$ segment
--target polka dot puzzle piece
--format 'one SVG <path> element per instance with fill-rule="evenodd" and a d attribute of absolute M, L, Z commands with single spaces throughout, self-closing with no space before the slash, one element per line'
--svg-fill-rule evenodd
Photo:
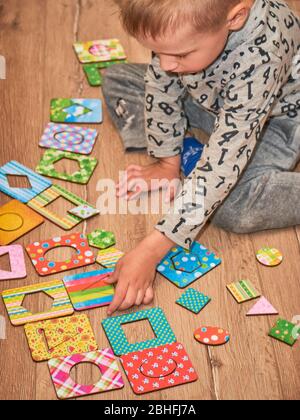
<path fill-rule="evenodd" d="M 7 310 L 11 323 L 15 326 L 26 325 L 24 324 L 50 319 L 57 318 L 73 314 L 74 310 L 62 281 L 57 280 L 49 282 L 38 284 L 10 290 L 8 290 L 2 293 L 3 300 Z M 43 292 L 48 296 L 54 300 L 50 310 L 42 313 L 33 314 L 22 305 L 26 295 Z"/>
<path fill-rule="evenodd" d="M 112 247 L 106 250 L 99 251 L 96 262 L 105 268 L 107 268 L 114 269 L 117 264 L 121 258 L 125 255 L 122 251 L 117 250 L 117 249 Z"/>
<path fill-rule="evenodd" d="M 26 269 L 23 248 L 21 245 L 12 245 L 14 246 L 0 247 L 0 256 L 4 256 L 4 255 L 8 254 L 10 263 L 11 270 L 9 271 L 0 270 L 0 280 L 10 280 L 21 279 L 25 278 L 27 274 Z"/>
<path fill-rule="evenodd" d="M 176 342 L 176 338 L 163 312 L 160 308 L 154 308 L 152 309 L 115 317 L 105 319 L 102 323 L 102 325 L 113 349 L 115 354 L 118 356 L 142 350 L 158 347 L 162 345 L 170 344 Z M 132 344 L 129 343 L 122 328 L 122 325 L 142 320 L 147 320 L 149 321 L 156 336 L 155 339 L 140 342 Z"/>
<path fill-rule="evenodd" d="M 122 389 L 124 385 L 121 372 L 118 366 L 117 361 L 110 348 L 84 354 L 79 354 L 62 358 L 53 359 L 48 362 L 51 376 L 58 398 L 63 400 L 65 399 L 76 398 L 105 392 L 115 390 Z M 75 383 L 71 377 L 71 371 L 77 364 L 87 363 L 92 364 L 98 367 L 101 373 L 101 377 L 98 382 L 92 385 L 84 385 Z"/>
<path fill-rule="evenodd" d="M 183 345 L 179 343 L 173 343 L 153 349 L 145 350 L 138 352 L 131 353 L 121 357 L 122 364 L 131 386 L 135 394 L 139 395 L 144 394 L 194 382 L 198 380 L 197 374 L 188 355 L 185 350 Z"/>
<path fill-rule="evenodd" d="M 165 277 L 179 288 L 184 288 L 200 278 L 221 264 L 221 259 L 202 245 L 196 242 L 195 242 L 192 247 L 190 252 L 180 247 L 173 248 L 169 253 L 160 263 L 157 268 L 158 272 Z"/>
<path fill-rule="evenodd" d="M 0 207 L 0 245 L 8 245 L 39 226 L 44 223 L 44 219 L 32 210 L 25 205 L 16 200 L 13 200 L 8 203 Z"/>
<path fill-rule="evenodd" d="M 49 149 L 55 149 L 69 152 L 78 153 L 83 155 L 87 155 L 91 154 L 98 136 L 97 130 L 83 127 L 73 126 L 62 124 L 49 123 L 46 128 L 42 137 L 39 143 L 39 146 Z"/>
<path fill-rule="evenodd" d="M 97 209 L 87 205 L 82 205 L 68 211 L 70 213 L 82 219 L 82 220 L 86 220 L 100 213 Z"/>
<path fill-rule="evenodd" d="M 292 347 L 300 337 L 300 327 L 292 323 L 282 319 L 279 319 L 276 324 L 271 330 L 269 334 L 269 336 L 287 344 Z"/>
<path fill-rule="evenodd" d="M 100 230 L 98 229 L 87 235 L 90 246 L 100 249 L 106 249 L 111 247 L 115 245 L 116 244 L 116 240 L 115 236 L 112 232 L 108 232 L 104 230 Z"/>
<path fill-rule="evenodd" d="M 100 40 L 90 41 L 82 43 L 75 43 L 74 48 L 80 62 L 85 64 L 92 63 L 113 61 L 118 60 L 122 60 L 126 59 L 126 55 L 124 50 L 118 39 L 111 39 L 107 40 Z"/>
<path fill-rule="evenodd" d="M 280 251 L 274 248 L 263 248 L 258 251 L 256 255 L 257 259 L 262 265 L 270 267 L 274 267 L 279 265 L 281 264 L 283 260 L 283 256 Z"/>
<path fill-rule="evenodd" d="M 36 242 L 30 245 L 26 249 L 28 254 L 37 272 L 41 276 L 45 276 L 63 272 L 69 270 L 87 266 L 95 263 L 95 258 L 93 253 L 88 244 L 86 237 L 83 234 L 77 233 L 72 234 L 61 237 L 56 237 L 43 242 Z M 57 262 L 55 261 L 49 261 L 46 257 L 46 255 L 49 251 L 59 247 L 69 247 L 76 250 L 76 255 L 72 256 L 70 260 Z"/>
<path fill-rule="evenodd" d="M 51 100 L 51 122 L 56 123 L 83 123 L 87 124 L 100 123 L 102 122 L 102 101 L 99 99 L 84 99 L 70 98 L 72 99 L 64 98 L 56 98 Z"/>
<path fill-rule="evenodd" d="M 218 346 L 223 345 L 228 343 L 230 339 L 230 335 L 229 332 L 221 328 L 215 327 L 202 327 L 195 331 L 194 336 L 196 340 L 202 344 L 212 346 Z"/>
<path fill-rule="evenodd" d="M 211 300 L 211 298 L 201 293 L 196 290 L 191 288 L 184 292 L 180 299 L 176 301 L 176 303 L 185 308 L 196 314 L 200 313 L 204 308 Z"/>
<path fill-rule="evenodd" d="M 247 316 L 270 315 L 278 315 L 279 312 L 277 311 L 265 297 L 262 297 L 251 309 L 247 314 Z"/>
<path fill-rule="evenodd" d="M 227 288 L 238 303 L 243 303 L 257 298 L 261 296 L 261 295 L 255 288 L 252 283 L 248 280 L 244 280 L 228 285 Z"/>

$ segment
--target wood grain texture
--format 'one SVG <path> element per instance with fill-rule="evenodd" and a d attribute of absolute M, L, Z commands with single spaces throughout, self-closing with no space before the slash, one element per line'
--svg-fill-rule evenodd
<path fill-rule="evenodd" d="M 289 320 L 300 313 L 300 268 L 299 264 L 300 228 L 264 232 L 252 235 L 237 235 L 228 233 L 209 225 L 200 236 L 200 241 L 223 258 L 223 264 L 193 286 L 212 297 L 212 302 L 198 317 L 174 304 L 182 292 L 158 275 L 155 287 L 155 299 L 153 306 L 162 306 L 179 341 L 184 344 L 199 374 L 200 380 L 193 384 L 148 395 L 142 398 L 151 400 L 190 399 L 218 400 L 225 399 L 300 399 L 300 357 L 299 344 L 292 348 L 268 338 L 267 334 L 277 317 L 247 318 L 245 315 L 253 303 L 238 305 L 226 290 L 226 284 L 245 278 L 251 279 L 256 286 L 280 311 L 281 316 Z M 38 148 L 38 141 L 49 118 L 50 99 L 56 97 L 103 97 L 98 88 L 90 88 L 72 49 L 73 41 L 116 37 L 120 38 L 132 62 L 149 62 L 149 53 L 124 33 L 118 21 L 118 17 L 110 2 L 105 0 L 0 0 L 0 54 L 7 58 L 7 80 L 0 82 L 0 165 L 14 158 L 34 170 L 43 151 Z M 0 399 L 56 399 L 46 364 L 35 364 L 31 359 L 22 327 L 14 328 L 7 323 L 7 341 L 0 340 Z M 121 141 L 104 109 L 104 124 L 99 127 L 100 136 L 93 154 L 99 158 L 99 166 L 87 187 L 60 182 L 70 190 L 94 204 L 98 200 L 97 181 L 104 178 L 117 179 L 120 170 L 133 163 L 146 164 L 151 160 L 142 154 L 124 154 Z M 158 216 L 132 215 L 99 216 L 73 230 L 88 232 L 96 228 L 115 231 L 119 248 L 127 252 L 144 237 L 158 220 Z M 203 323 L 227 328 L 233 336 L 228 346 L 210 349 L 195 343 L 192 332 Z M 282 249 L 285 259 L 282 265 L 271 270 L 256 263 L 255 252 L 265 244 Z M 38 239 L 47 239 L 64 231 L 48 222 L 18 241 L 24 246 Z M 88 312 L 100 348 L 110 346 L 100 324 L 106 313 L 104 308 Z M 0 283 L 0 291 L 42 281 L 37 276 L 27 256 L 28 279 Z M 120 400 L 137 399 L 127 382 L 123 391 L 106 393 L 89 399 Z M 78 381 L 88 383 L 95 379 L 93 367 L 76 369 L 74 375 Z M 140 328 L 135 330 L 133 325 L 128 334 L 130 340 L 139 340 Z M 37 296 L 36 305 L 42 311 L 45 299 Z M 0 194 L 1 205 L 10 199 Z M 289 2 L 300 11 L 299 1 Z M 4 316 L 5 310 L 1 299 L 0 314 Z M 68 204 L 60 205 L 60 211 L 67 210 Z M 87 270 L 100 268 L 95 265 Z"/>

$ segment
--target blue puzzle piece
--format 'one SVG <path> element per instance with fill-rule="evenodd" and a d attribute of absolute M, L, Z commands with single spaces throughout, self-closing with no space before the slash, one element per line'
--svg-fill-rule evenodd
<path fill-rule="evenodd" d="M 17 162 L 16 161 L 12 161 L 7 163 L 7 164 L 0 168 L 0 191 L 26 204 L 44 191 L 52 186 L 52 182 L 41 176 Z M 9 186 L 7 175 L 26 176 L 31 184 L 31 188 L 16 188 Z"/>
<path fill-rule="evenodd" d="M 191 137 L 192 138 L 187 138 L 184 140 L 182 156 L 182 160 L 181 164 L 183 173 L 184 173 L 185 177 L 189 176 L 191 173 L 195 168 L 202 155 L 205 146 L 202 144 L 196 139 Z"/>
<path fill-rule="evenodd" d="M 185 308 L 196 314 L 200 313 L 206 306 L 211 300 L 211 298 L 196 290 L 191 288 L 184 292 L 180 299 L 177 300 L 176 303 Z"/>

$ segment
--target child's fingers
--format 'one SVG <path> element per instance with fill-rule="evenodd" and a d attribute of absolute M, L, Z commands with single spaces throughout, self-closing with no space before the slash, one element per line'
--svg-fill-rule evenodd
<path fill-rule="evenodd" d="M 137 296 L 135 304 L 136 306 L 140 306 L 143 302 L 144 296 L 145 296 L 145 292 L 140 290 L 139 289 Z"/>
<path fill-rule="evenodd" d="M 120 308 L 120 306 L 126 297 L 128 289 L 128 283 L 118 283 L 118 285 L 116 289 L 114 298 L 112 302 L 109 307 L 107 312 L 108 316 L 112 315 L 115 312 Z"/>
<path fill-rule="evenodd" d="M 121 268 L 121 262 L 119 262 L 116 267 L 114 272 L 108 277 L 105 280 L 106 283 L 109 284 L 114 284 L 118 282 L 119 275 Z"/>
<path fill-rule="evenodd" d="M 154 291 L 152 287 L 149 287 L 146 291 L 143 301 L 143 304 L 147 305 L 151 303 L 153 301 L 154 297 Z"/>
<path fill-rule="evenodd" d="M 129 287 L 129 290 L 128 288 L 126 296 L 125 298 L 121 305 L 120 304 L 119 310 L 123 311 L 128 309 L 135 305 L 138 293 L 136 289 L 133 287 Z"/>

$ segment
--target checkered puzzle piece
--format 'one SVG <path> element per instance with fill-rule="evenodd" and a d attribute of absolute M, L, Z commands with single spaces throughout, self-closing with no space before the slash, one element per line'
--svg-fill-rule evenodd
<path fill-rule="evenodd" d="M 182 296 L 176 302 L 176 303 L 192 312 L 196 314 L 198 314 L 211 302 L 211 298 L 201 293 L 196 290 L 191 288 L 184 292 Z"/>

